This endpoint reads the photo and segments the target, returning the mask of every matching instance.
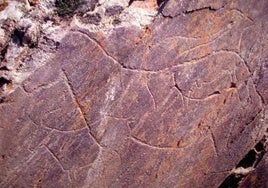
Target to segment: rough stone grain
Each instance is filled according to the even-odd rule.
[[[9,5],[0,9],[0,46],[1,50],[0,79],[0,187],[229,187],[267,187],[267,179],[268,86],[268,29],[267,25],[268,1],[262,0],[177,1],[173,0],[166,1],[88,0],[74,6],[71,12],[60,13],[53,0],[40,1],[10,1]],[[15,7],[19,10],[15,15],[12,11]],[[68,4],[74,1],[60,1]]]

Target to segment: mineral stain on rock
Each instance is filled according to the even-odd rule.
[[[242,187],[268,187],[267,175],[268,98],[267,35],[268,29],[266,25],[268,1],[264,0],[226,1],[209,1],[117,0],[66,0],[40,1],[9,1],[6,7],[0,11],[0,149],[0,187]]]
[[[3,1],[1,2],[0,3],[0,11],[4,10],[8,5],[8,2],[4,1]]]

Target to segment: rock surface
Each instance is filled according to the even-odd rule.
[[[1,49],[0,82],[0,187],[7,187],[254,187],[267,187],[267,171],[268,97],[268,0],[174,1],[138,0],[87,0],[83,1],[61,0],[43,0],[19,1],[0,1],[0,45]]]

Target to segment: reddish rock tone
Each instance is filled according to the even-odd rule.
[[[4,19],[0,32],[1,61],[0,68],[0,155],[0,187],[268,187],[267,176],[268,94],[268,0],[177,1],[173,0],[166,1],[90,0],[72,5],[73,1],[45,1],[39,0],[26,3],[13,1],[0,12],[0,19]],[[15,3],[26,8],[14,15],[11,11]],[[70,9],[65,10],[67,4]],[[8,19],[2,15],[9,15]]]

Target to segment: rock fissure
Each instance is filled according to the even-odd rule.
[[[136,137],[133,136],[133,135],[128,138],[130,139],[134,142],[141,146],[142,146],[156,150],[169,150],[173,151],[172,150],[176,151],[181,148],[177,147],[167,147],[152,145]]]
[[[46,145],[42,145],[41,148],[43,146],[48,152],[55,160],[61,167],[63,171],[67,171],[69,170],[65,169],[62,163],[55,153]]]
[[[157,73],[158,71],[149,70],[145,69],[138,69],[127,66],[120,62],[115,58],[109,54],[107,50],[95,39],[89,36],[87,33],[80,30],[76,31],[83,34],[93,42],[102,50],[105,55],[111,59],[112,59],[113,62],[119,65],[120,65],[121,68],[129,71],[132,71],[140,73],[140,72],[143,73],[147,74],[149,73],[154,74],[152,73]]]
[[[245,178],[253,171],[254,171],[257,166],[267,152],[267,146],[268,138],[267,140],[268,131],[265,136],[257,143],[253,149],[248,152],[245,156],[238,164],[235,168],[230,171],[231,174],[223,181],[219,187],[219,188],[232,187],[238,187],[240,182]]]
[[[208,10],[207,11],[215,12],[224,8],[224,5],[219,8],[214,8],[211,6],[206,6],[194,9],[189,10],[185,10],[181,12],[177,13],[174,15],[167,15],[163,13],[163,12],[162,10],[161,14],[164,18],[168,18],[171,19],[175,18],[179,16],[185,15],[185,16],[195,13],[202,11]]]
[[[95,136],[92,134],[91,129],[89,122],[86,117],[86,114],[83,112],[82,107],[77,99],[77,98],[74,91],[72,86],[71,83],[71,82],[68,77],[67,74],[63,68],[62,71],[64,75],[67,86],[69,86],[69,91],[72,96],[73,99],[77,105],[77,109],[78,108],[80,113],[83,118],[85,123],[89,129],[88,132],[89,134],[97,145],[100,147],[102,147],[101,145]]]
[[[184,98],[195,101],[202,101],[211,99],[215,97],[216,97],[222,93],[220,91],[216,91],[210,94],[207,95],[209,96],[202,98],[198,98],[190,97],[184,94],[183,93],[182,88],[181,90],[177,83],[175,83],[174,87]]]
[[[85,116],[85,114],[82,109],[82,107],[77,99],[76,94],[75,96],[75,92],[71,84],[71,82],[68,77],[67,74],[63,68],[62,71],[62,72],[64,76],[66,84],[67,85],[69,89],[69,93],[70,93],[74,101],[77,106],[77,109],[78,107],[80,113],[83,117],[85,124],[89,125],[88,124],[87,122],[88,122]]]

